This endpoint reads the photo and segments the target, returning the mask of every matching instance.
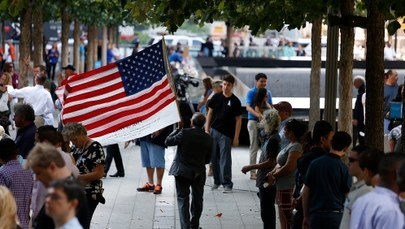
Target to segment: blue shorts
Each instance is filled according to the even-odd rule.
[[[165,153],[165,148],[161,146],[148,142],[144,141],[140,141],[141,151],[141,155],[142,167],[159,168],[165,168],[165,157],[164,159]]]

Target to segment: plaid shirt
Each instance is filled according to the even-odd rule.
[[[28,227],[31,196],[33,185],[33,177],[30,171],[23,169],[20,163],[16,160],[9,161],[0,168],[0,185],[6,186],[13,194],[15,198],[17,206],[17,214],[20,221],[21,225],[24,229]]]

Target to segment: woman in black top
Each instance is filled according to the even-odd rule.
[[[87,132],[84,126],[79,123],[68,123],[64,128],[62,132],[65,138],[69,140],[74,145],[70,151],[76,161],[76,165],[80,172],[77,179],[85,184],[84,188],[85,190],[89,208],[89,219],[91,219],[98,204],[99,203],[105,204],[105,200],[102,194],[104,190],[103,187],[102,178],[104,174],[105,154],[101,145],[101,144],[93,140],[87,136]]]

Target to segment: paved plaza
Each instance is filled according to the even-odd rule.
[[[122,143],[120,146],[125,168],[125,178],[112,178],[108,176],[104,180],[104,195],[106,199],[106,204],[98,206],[94,215],[91,226],[92,229],[124,229],[129,228],[133,229],[144,228],[180,228],[176,199],[174,177],[167,174],[173,158],[175,154],[175,148],[171,147],[166,150],[166,170],[162,185],[163,191],[161,195],[155,195],[152,193],[136,192],[136,188],[143,185],[147,181],[146,170],[141,167],[140,156],[140,147],[132,144],[125,150]],[[249,153],[247,147],[239,147],[232,150],[233,162],[233,176],[234,188],[232,193],[222,193],[221,189],[211,191],[211,186],[213,183],[213,177],[208,177],[206,182],[204,196],[204,208],[200,222],[200,227],[208,229],[235,229],[242,228],[251,229],[262,228],[262,223],[260,218],[259,203],[255,181],[249,179],[249,175],[242,174],[240,170],[249,160]],[[113,174],[116,172],[114,163],[112,165],[109,174]]]

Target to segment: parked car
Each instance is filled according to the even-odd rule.
[[[181,35],[165,35],[164,38],[167,46],[176,46],[179,42],[183,47],[186,46],[189,48],[189,52],[191,56],[196,57],[198,54],[200,50],[201,46],[206,41],[204,39],[200,37],[196,37]],[[163,36],[153,36],[148,43],[148,45],[154,44],[161,40]]]

